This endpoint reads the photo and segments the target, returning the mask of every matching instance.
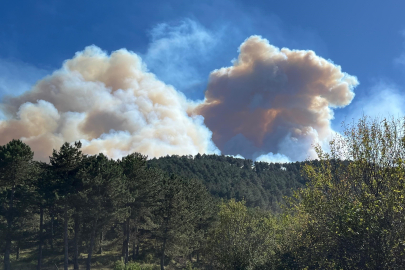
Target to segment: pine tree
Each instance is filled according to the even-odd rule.
[[[189,239],[194,237],[199,220],[199,215],[202,211],[206,211],[203,206],[204,201],[209,200],[208,194],[202,184],[192,180],[186,180],[175,175],[168,177],[164,177],[161,182],[154,219],[157,227],[154,233],[161,245],[160,254],[160,259],[161,269],[164,270],[165,264],[165,258],[168,252],[174,254],[189,255],[186,251],[190,249]]]
[[[122,180],[122,170],[118,163],[118,162],[109,159],[101,153],[100,155],[87,157],[88,164],[80,171],[80,176],[83,181],[83,188],[82,195],[85,200],[85,205],[83,210],[85,211],[86,221],[91,224],[90,241],[88,247],[88,256],[86,266],[87,270],[91,270],[91,259],[95,244],[95,236],[101,229],[115,219],[115,217],[125,210],[125,208],[117,208],[122,204],[121,202],[122,198],[127,196],[125,186]]]
[[[50,159],[50,163],[57,182],[57,191],[59,204],[63,207],[64,227],[64,269],[68,270],[68,259],[69,255],[68,248],[68,225],[69,217],[68,212],[71,207],[71,200],[81,187],[81,180],[78,176],[78,173],[81,167],[83,156],[82,152],[80,150],[81,146],[81,142],[76,142],[72,145],[65,143],[63,144],[58,152],[54,150]]]
[[[24,195],[28,193],[27,189],[28,189],[31,177],[33,153],[28,145],[19,140],[13,140],[6,145],[0,147],[0,177],[1,199],[1,212],[5,217],[6,221],[5,236],[4,270],[10,270],[10,261],[11,243],[13,239],[14,232],[13,227],[16,216],[24,212],[27,205],[21,205],[24,201]]]
[[[133,249],[135,250],[137,231],[141,225],[144,229],[151,226],[146,222],[151,220],[153,207],[155,206],[158,192],[158,186],[164,174],[159,169],[148,169],[146,162],[147,157],[135,152],[123,158],[120,163],[126,180],[126,188],[128,191],[128,196],[125,205],[129,211],[128,215],[124,223],[124,228],[123,255],[125,264],[128,262],[131,225],[133,230]]]
[[[34,201],[40,216],[39,224],[38,247],[38,257],[37,270],[40,270],[42,267],[42,252],[44,241],[44,210],[53,208],[56,201],[56,192],[57,192],[55,184],[51,166],[49,164],[42,162],[34,162],[36,173],[34,184],[35,197]]]

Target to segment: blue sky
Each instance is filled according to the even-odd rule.
[[[156,0],[142,1],[0,1],[0,97],[7,95],[17,95],[28,90],[38,80],[60,68],[64,60],[72,58],[77,51],[82,51],[85,47],[93,44],[108,52],[123,48],[133,51],[142,57],[150,70],[165,82],[174,86],[192,100],[203,99],[209,73],[215,69],[231,65],[231,61],[237,57],[240,44],[251,35],[260,35],[273,45],[293,49],[314,50],[316,54],[341,66],[343,71],[358,78],[360,84],[355,90],[356,97],[349,106],[334,111],[335,117],[331,124],[337,131],[342,120],[365,114],[381,115],[388,113],[395,115],[403,114],[405,82],[405,1],[396,0],[380,1],[324,1],[319,0],[307,1],[160,1]]]
[[[0,5],[0,58],[5,61],[32,66],[42,70],[52,70],[59,67],[64,60],[70,58],[77,51],[83,50],[86,46],[94,44],[107,51],[125,48],[144,55],[153,41],[153,30],[160,24],[166,24],[170,27],[175,27],[185,20],[191,20],[204,30],[220,36],[207,56],[197,62],[195,68],[202,72],[201,77],[207,78],[207,73],[213,69],[228,65],[230,61],[237,56],[237,47],[249,36],[253,34],[261,35],[278,47],[287,47],[291,49],[311,49],[324,58],[328,58],[341,65],[344,71],[358,77],[362,85],[355,91],[360,96],[368,85],[381,78],[391,80],[399,84],[404,84],[403,71],[393,62],[405,50],[404,45],[405,38],[401,34],[405,29],[405,2],[399,0],[379,1],[237,1],[107,1],[71,1],[3,1]]]

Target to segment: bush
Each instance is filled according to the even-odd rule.
[[[139,263],[133,262],[128,262],[126,266],[123,260],[119,261],[116,261],[114,265],[114,270],[156,270],[161,269],[157,266],[149,265],[140,265]]]
[[[132,262],[128,262],[126,266],[123,260],[122,260],[120,261],[115,262],[114,266],[114,270],[142,270],[141,266],[137,263]]]
[[[297,242],[301,244],[301,251],[297,254],[301,261],[301,268],[306,267],[320,269],[405,269],[405,243],[404,239],[405,231],[405,199],[405,119],[370,119],[365,117],[345,128],[344,136],[338,136],[330,142],[330,149],[327,153],[319,147],[316,148],[320,161],[318,166],[307,164],[303,169],[309,180],[307,188],[300,190],[297,194],[296,210],[306,216],[307,224],[303,227],[302,240]]]

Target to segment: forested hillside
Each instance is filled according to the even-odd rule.
[[[169,156],[148,161],[146,156],[136,153],[126,156],[119,160],[112,160],[102,154],[86,155],[81,152],[81,142],[63,144],[58,151],[54,150],[48,163],[34,161],[31,148],[19,140],[13,140],[0,148],[0,239],[0,247],[3,251],[4,270],[24,268],[22,263],[27,260],[32,267],[34,259],[37,269],[45,269],[58,265],[67,269],[70,264],[76,269],[83,267],[90,270],[95,261],[110,265],[121,257],[125,265],[131,260],[160,264],[161,270],[168,264],[171,268],[184,267],[187,261],[201,267],[208,267],[212,256],[210,252],[217,242],[210,242],[221,229],[218,225],[218,218],[234,218],[227,211],[237,211],[234,215],[247,215],[243,222],[254,231],[258,229],[249,222],[268,222],[269,212],[280,212],[279,204],[283,202],[283,196],[291,196],[293,190],[305,184],[300,172],[302,163],[282,164],[272,164],[217,155]],[[259,207],[248,214],[247,208]],[[106,261],[102,255],[107,253],[110,259]],[[260,239],[266,239],[265,235],[259,235]],[[217,199],[225,199],[221,203]]]
[[[65,144],[58,150],[54,150],[48,163],[34,161],[31,148],[18,139],[0,147],[0,244],[4,270],[55,269],[74,269],[155,270],[213,269],[228,270],[330,269],[404,269],[405,201],[405,121],[369,120],[365,118],[347,130],[344,137],[337,137],[332,141],[328,153],[316,146],[319,161],[285,164],[252,163],[252,161],[217,155],[174,156],[151,160],[139,153],[134,153],[117,160],[110,159],[103,154],[89,155],[81,153],[81,143]],[[277,202],[285,203],[285,207],[279,208]]]
[[[304,163],[300,162],[282,164],[276,163],[256,162],[252,162],[252,160],[236,158],[222,155],[199,155],[193,156],[168,156],[148,161],[149,166],[159,168],[169,173],[173,173],[191,179],[197,179],[202,181],[212,195],[216,197],[227,199],[245,200],[248,207],[260,207],[264,209],[278,210],[284,196],[291,196],[293,190],[305,186],[305,179],[302,175],[300,170]]]
[[[0,241],[4,270],[19,269],[52,269],[62,267],[67,270],[70,264],[76,269],[91,269],[96,263],[111,267],[113,262],[122,259],[123,264],[140,259],[153,264],[160,264],[162,270],[173,258],[175,263],[180,263],[177,258],[202,252],[208,230],[212,225],[216,215],[214,201],[201,182],[167,173],[155,168],[147,168],[147,157],[135,152],[118,160],[110,159],[101,153],[97,155],[86,155],[81,152],[81,143],[63,144],[58,151],[54,150],[49,163],[33,161],[34,154],[28,145],[19,140],[13,140],[7,144],[0,147]]]

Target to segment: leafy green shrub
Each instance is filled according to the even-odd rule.
[[[197,268],[193,268],[193,266],[191,262],[187,262],[186,268],[183,269],[186,270],[194,270]]]
[[[151,265],[140,265],[139,263],[133,262],[128,262],[126,266],[123,260],[119,261],[116,261],[114,265],[114,270],[158,270],[161,269],[157,266]]]
[[[126,266],[123,260],[115,262],[113,270],[142,270],[141,266],[137,263],[131,262],[127,263],[127,265]]]
[[[154,261],[154,257],[152,253],[151,255],[150,253],[146,255],[145,260],[146,263],[152,263]]]

